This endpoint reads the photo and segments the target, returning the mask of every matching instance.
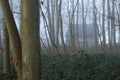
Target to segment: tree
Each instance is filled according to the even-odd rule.
[[[98,35],[97,28],[97,15],[95,7],[96,8],[95,0],[93,0],[93,14],[94,16],[93,17],[94,21],[93,19],[94,23],[92,24],[94,24],[95,36],[95,46],[97,49],[98,45],[98,37],[97,33]]]
[[[59,9],[59,13],[60,21],[59,19],[60,25],[60,34],[62,43],[62,47],[63,47],[65,53],[67,53],[64,40],[63,30],[63,26],[62,17],[61,10],[62,0],[60,0]]]
[[[119,0],[118,8],[118,12],[119,12],[118,17],[118,21],[119,23],[118,22],[119,28],[119,39],[118,40],[120,44],[120,2]]]
[[[22,3],[22,35],[21,33],[22,41],[22,65],[23,76],[22,80],[40,80],[41,76],[40,78],[41,73],[40,58],[40,47],[39,32],[39,1],[37,0],[23,0]]]
[[[115,20],[114,22],[115,18],[115,11],[114,7],[115,9],[114,5],[114,3],[115,5],[114,0],[112,0],[112,7],[111,20],[111,35],[112,45],[115,46],[116,46],[116,35],[115,24]]]
[[[54,20],[55,8],[55,0],[51,0],[51,33],[52,39],[55,43],[55,33]]]
[[[85,47],[85,26],[84,13],[84,0],[80,0],[83,2],[81,2],[82,4],[82,21],[83,33],[83,47]]]
[[[17,71],[18,77],[19,80],[23,80],[21,79],[22,77],[22,62],[21,64],[22,60],[22,56],[21,53],[22,55],[21,50],[21,42],[18,32],[15,22],[12,12],[10,8],[10,6],[8,0],[0,0],[0,3],[2,10],[4,18],[4,19],[6,26],[9,36],[11,44],[11,46],[13,54],[13,58],[14,60],[19,62],[19,66],[15,65]]]
[[[102,6],[102,31],[103,41],[103,45],[105,49],[106,47],[106,43],[105,30],[105,2],[106,1],[102,0],[103,5]]]
[[[13,55],[13,59],[15,62],[15,67],[17,71],[18,76],[18,80],[40,80],[41,71],[40,62],[40,51],[39,28],[39,1],[37,0],[31,0],[33,1],[27,0],[23,0],[22,3],[22,10],[23,8],[22,17],[22,39],[22,45],[21,47],[21,42],[20,37],[18,33],[17,26],[16,26],[14,18],[11,10],[10,7],[8,0],[0,0],[0,2],[2,9],[3,14],[5,23],[6,24],[6,28],[8,32],[12,48]],[[22,54],[23,52],[23,56]],[[37,66],[34,66],[35,65]]]
[[[56,8],[56,30],[55,34],[56,32],[56,37],[55,42],[58,47],[59,45],[59,31],[60,33],[59,29],[60,31],[59,22],[59,13],[58,4],[58,0],[56,0],[56,4],[55,2]]]
[[[110,22],[110,18],[109,20],[111,12],[110,11],[110,5],[109,0],[107,0],[107,7],[108,19],[107,26],[108,24],[108,34],[109,46],[110,52],[112,48],[111,47],[111,31],[110,28],[111,30]]]
[[[75,4],[74,0],[70,0],[70,3],[68,3],[68,14],[69,18],[68,16],[69,22],[69,26],[68,27],[70,36],[69,39],[70,42],[68,43],[71,45],[69,45],[71,49],[71,50],[75,50],[75,27],[74,29],[75,25],[74,27],[75,21],[74,22],[75,18],[75,11],[74,2]],[[70,5],[70,4],[71,4],[72,5]],[[70,10],[69,8],[70,7]]]
[[[79,4],[80,6],[79,0],[77,0],[78,4],[77,3],[77,7],[76,20],[76,28],[75,29],[76,33],[75,38],[76,42],[75,46],[76,44],[77,48],[80,48],[79,37],[79,31],[78,33],[79,29],[78,31],[79,23],[78,24],[79,20]]]
[[[9,47],[9,37],[8,32],[6,28],[6,26],[4,22],[4,19],[3,22],[3,74],[10,76],[10,56],[9,51],[10,53],[9,49],[10,45]]]

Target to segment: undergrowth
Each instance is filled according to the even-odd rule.
[[[42,57],[42,80],[120,80],[120,54],[92,54],[88,53],[90,54],[82,54],[73,56],[71,55],[65,55],[62,57],[56,56],[52,56],[48,55],[50,56],[44,55]]]
[[[85,54],[73,55],[67,55],[61,56],[61,57],[56,55],[52,56],[53,55],[48,55],[42,54],[41,58],[42,64],[41,62],[42,66],[42,80],[120,80],[120,54],[98,54],[89,53]],[[2,63],[0,59],[0,80],[2,80]]]

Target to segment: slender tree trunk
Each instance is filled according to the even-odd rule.
[[[118,41],[120,46],[120,0],[119,2],[119,14],[118,18],[119,28],[119,38]]]
[[[56,49],[57,54],[58,52],[58,46],[56,46],[55,41],[54,37],[55,39],[54,32],[54,9],[52,5],[52,8],[50,8],[50,0],[47,0],[47,10],[48,24],[48,32],[51,42],[51,47],[52,47],[51,51],[52,49],[54,54]],[[51,4],[53,4],[53,1],[51,1]],[[53,12],[50,11],[52,10]],[[53,13],[52,15],[51,13],[52,13]]]
[[[22,75],[22,71],[21,73],[22,69],[22,66],[21,61],[22,63],[21,50],[21,43],[17,28],[15,23],[13,15],[11,10],[10,7],[8,0],[0,0],[0,4],[2,9],[3,14],[5,23],[6,23],[6,27],[8,32],[11,44],[13,52],[13,57],[15,61],[17,61],[18,64],[15,65],[17,71],[18,77],[19,80],[23,80],[21,79]]]
[[[95,37],[95,46],[97,50],[98,44],[98,36],[97,33],[98,35],[97,28],[97,16],[95,6],[96,8],[95,1],[96,0],[93,0],[93,9],[94,21],[94,25]]]
[[[85,13],[84,20],[84,30],[85,42],[85,46],[88,47],[88,44],[87,35],[86,29],[87,25],[86,27],[87,21],[88,10],[89,4],[89,0],[87,2]],[[83,1],[83,3],[84,3],[84,2]]]
[[[70,8],[71,12],[71,15],[69,12],[69,26],[70,36],[71,46],[70,44],[71,50],[75,50],[76,47],[75,42],[75,22],[74,21],[75,19],[74,12],[75,14],[74,10],[75,12],[74,7],[74,0],[69,1],[71,2],[71,10]]]
[[[65,53],[67,53],[64,40],[63,28],[63,24],[62,19],[61,10],[62,0],[60,0],[59,9],[60,16],[59,14],[60,18],[60,33],[62,44],[63,48]]]
[[[78,29],[79,25],[79,22],[78,24],[79,20],[79,4],[80,6],[79,0],[78,1],[77,10],[76,23],[76,31],[75,29],[76,33],[75,37],[77,48],[80,48],[79,35],[79,29],[78,31],[79,27]]]
[[[111,23],[111,32],[112,44],[115,48],[116,44],[116,37],[115,26],[115,22],[114,19],[115,21],[114,17],[115,19],[114,11],[115,13],[114,7],[115,9],[114,4],[114,0],[112,0],[112,10]]]
[[[102,31],[103,41],[103,45],[105,49],[106,47],[106,43],[105,30],[105,0],[102,0],[103,6],[102,5],[103,10],[102,8],[103,11],[102,16]]]
[[[83,35],[83,45],[84,49],[86,46],[86,42],[85,39],[86,41],[85,34],[85,23],[84,10],[84,0],[82,0],[82,23]]]
[[[58,4],[58,0],[56,0],[56,4],[55,2],[56,6],[56,41],[55,42],[58,47],[59,47],[59,31],[60,33],[59,29],[60,31],[59,26],[59,13]]]
[[[53,37],[54,39],[52,32],[53,32],[52,29],[53,31],[52,27],[52,23],[51,19],[52,21],[51,17],[51,13],[50,4],[50,0],[47,0],[47,12],[48,22],[48,26],[49,34],[51,42],[53,42]],[[53,45],[52,47],[54,48]]]
[[[110,7],[109,0],[107,0],[107,5],[108,17],[108,23],[107,21],[108,27],[108,37],[109,43],[109,47],[110,53],[112,48],[111,47],[111,34],[110,36],[111,32],[111,29],[110,31],[111,27],[110,22],[110,15],[111,17],[110,13],[111,15],[110,11]]]
[[[9,43],[9,38],[6,26],[3,20],[3,74],[11,76],[10,75],[10,59],[9,46],[10,48]]]
[[[22,72],[23,70],[23,75],[22,80],[41,80],[41,65],[40,58],[41,60],[40,56],[41,58],[40,53],[40,46],[39,31],[39,0],[23,0],[22,3],[22,9],[23,7],[22,12],[22,36],[21,34],[22,38],[22,54],[23,52],[22,59],[23,68]]]
[[[54,19],[55,7],[55,1],[53,0],[51,0],[51,7],[52,5],[51,9],[52,13],[51,11],[51,19],[52,17],[51,22],[51,35],[54,42],[55,42],[55,30],[54,23]]]

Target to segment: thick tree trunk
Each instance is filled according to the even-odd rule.
[[[21,80],[22,74],[21,69],[22,71],[22,67],[21,63],[22,59],[21,54],[21,43],[17,28],[14,20],[13,14],[12,14],[8,0],[0,0],[0,4],[2,9],[3,14],[5,23],[6,23],[6,26],[9,36],[12,48],[13,52],[12,50],[13,54],[13,57],[16,62],[17,60],[17,63],[19,64],[15,65],[17,72],[19,80]]]
[[[21,34],[22,40],[22,54],[23,52],[22,59],[23,71],[23,75],[22,80],[41,80],[41,73],[40,58],[40,47],[39,32],[39,0],[23,0],[22,3],[22,9],[23,7],[22,12],[22,36]]]

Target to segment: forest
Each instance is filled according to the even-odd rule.
[[[120,80],[120,0],[0,0],[0,80]]]

